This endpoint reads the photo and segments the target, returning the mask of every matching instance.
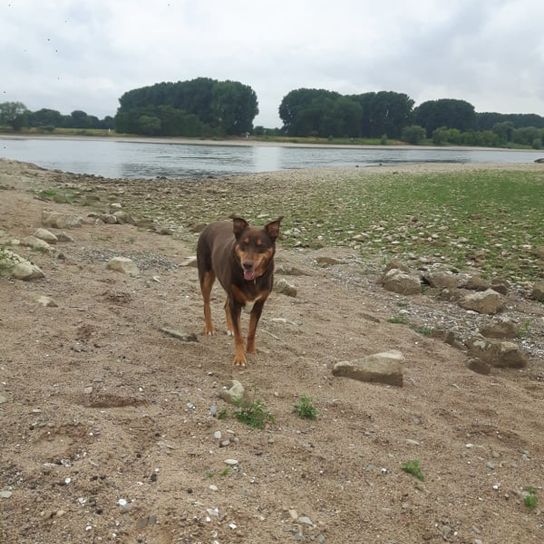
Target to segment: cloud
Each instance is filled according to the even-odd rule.
[[[435,0],[381,2],[341,0],[335,2],[295,0],[285,1],[156,0],[152,3],[141,0],[41,0],[13,0],[0,6],[0,74],[0,101],[19,100],[32,109],[48,107],[67,113],[78,108],[100,117],[115,114],[119,97],[127,90],[156,82],[186,80],[201,76],[237,80],[251,86],[258,94],[260,113],[255,123],[280,127],[277,110],[285,93],[300,87],[325,88],[347,94],[378,90],[393,90],[409,94],[416,102],[445,97],[469,100],[478,111],[531,112],[544,114],[544,34],[540,29],[544,14],[544,3],[536,0],[490,0],[483,2],[460,0],[445,3]]]

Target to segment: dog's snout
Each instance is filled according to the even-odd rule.
[[[244,269],[247,270],[251,270],[253,267],[253,263],[251,262],[247,262],[247,261],[242,263]]]

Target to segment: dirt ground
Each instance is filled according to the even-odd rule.
[[[543,480],[544,468],[544,372],[542,360],[532,357],[527,370],[494,370],[486,377],[465,368],[466,353],[388,320],[400,297],[382,290],[376,277],[365,277],[356,284],[315,263],[316,252],[278,249],[277,263],[306,270],[307,275],[283,276],[299,290],[295,298],[276,293],[267,302],[257,334],[257,352],[243,371],[232,366],[233,340],[225,334],[222,291],[216,285],[212,309],[219,335],[202,337],[202,307],[195,267],[180,266],[195,250],[189,242],[131,225],[89,224],[67,231],[76,241],[59,244],[52,254],[14,248],[42,268],[45,279],[25,282],[0,277],[0,396],[0,491],[0,543],[253,543],[286,542],[407,544],[449,542],[470,544],[533,543],[544,542]],[[87,208],[37,200],[29,189],[43,187],[50,173],[5,161],[0,166],[0,228],[19,240],[34,232],[44,208],[87,215]],[[332,377],[333,363],[391,349],[404,353],[404,386],[399,388]],[[268,407],[276,420],[264,430],[254,430],[233,418],[233,407],[218,398],[219,392],[235,378]],[[131,277],[106,269],[106,262],[113,255],[131,256],[142,269],[139,277]],[[312,398],[319,413],[315,421],[300,419],[292,408],[302,394]],[[345,249],[325,248],[317,253],[344,258],[350,276],[366,274]],[[184,342],[160,332],[161,326],[197,334],[198,342]],[[419,459],[424,482],[402,471],[401,463]],[[524,506],[523,491],[532,486],[540,500],[535,509]],[[510,305],[527,308],[541,321],[542,306],[512,299]],[[35,301],[38,295],[49,295],[59,306],[45,308]],[[447,305],[417,294],[414,305]],[[224,410],[226,418],[213,417]]]

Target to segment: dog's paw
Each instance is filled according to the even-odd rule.
[[[211,336],[215,335],[215,329],[213,328],[205,328],[203,332],[204,335],[207,336]]]
[[[233,362],[234,366],[241,367],[245,367],[247,363],[247,359],[246,359],[245,355],[235,355]]]

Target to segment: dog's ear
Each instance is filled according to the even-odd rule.
[[[274,241],[278,238],[280,230],[280,225],[281,221],[283,218],[283,216],[265,225],[264,229],[272,240]]]
[[[237,240],[239,238],[243,231],[249,227],[249,225],[247,221],[242,218],[238,217],[232,216],[233,224],[233,232]]]

